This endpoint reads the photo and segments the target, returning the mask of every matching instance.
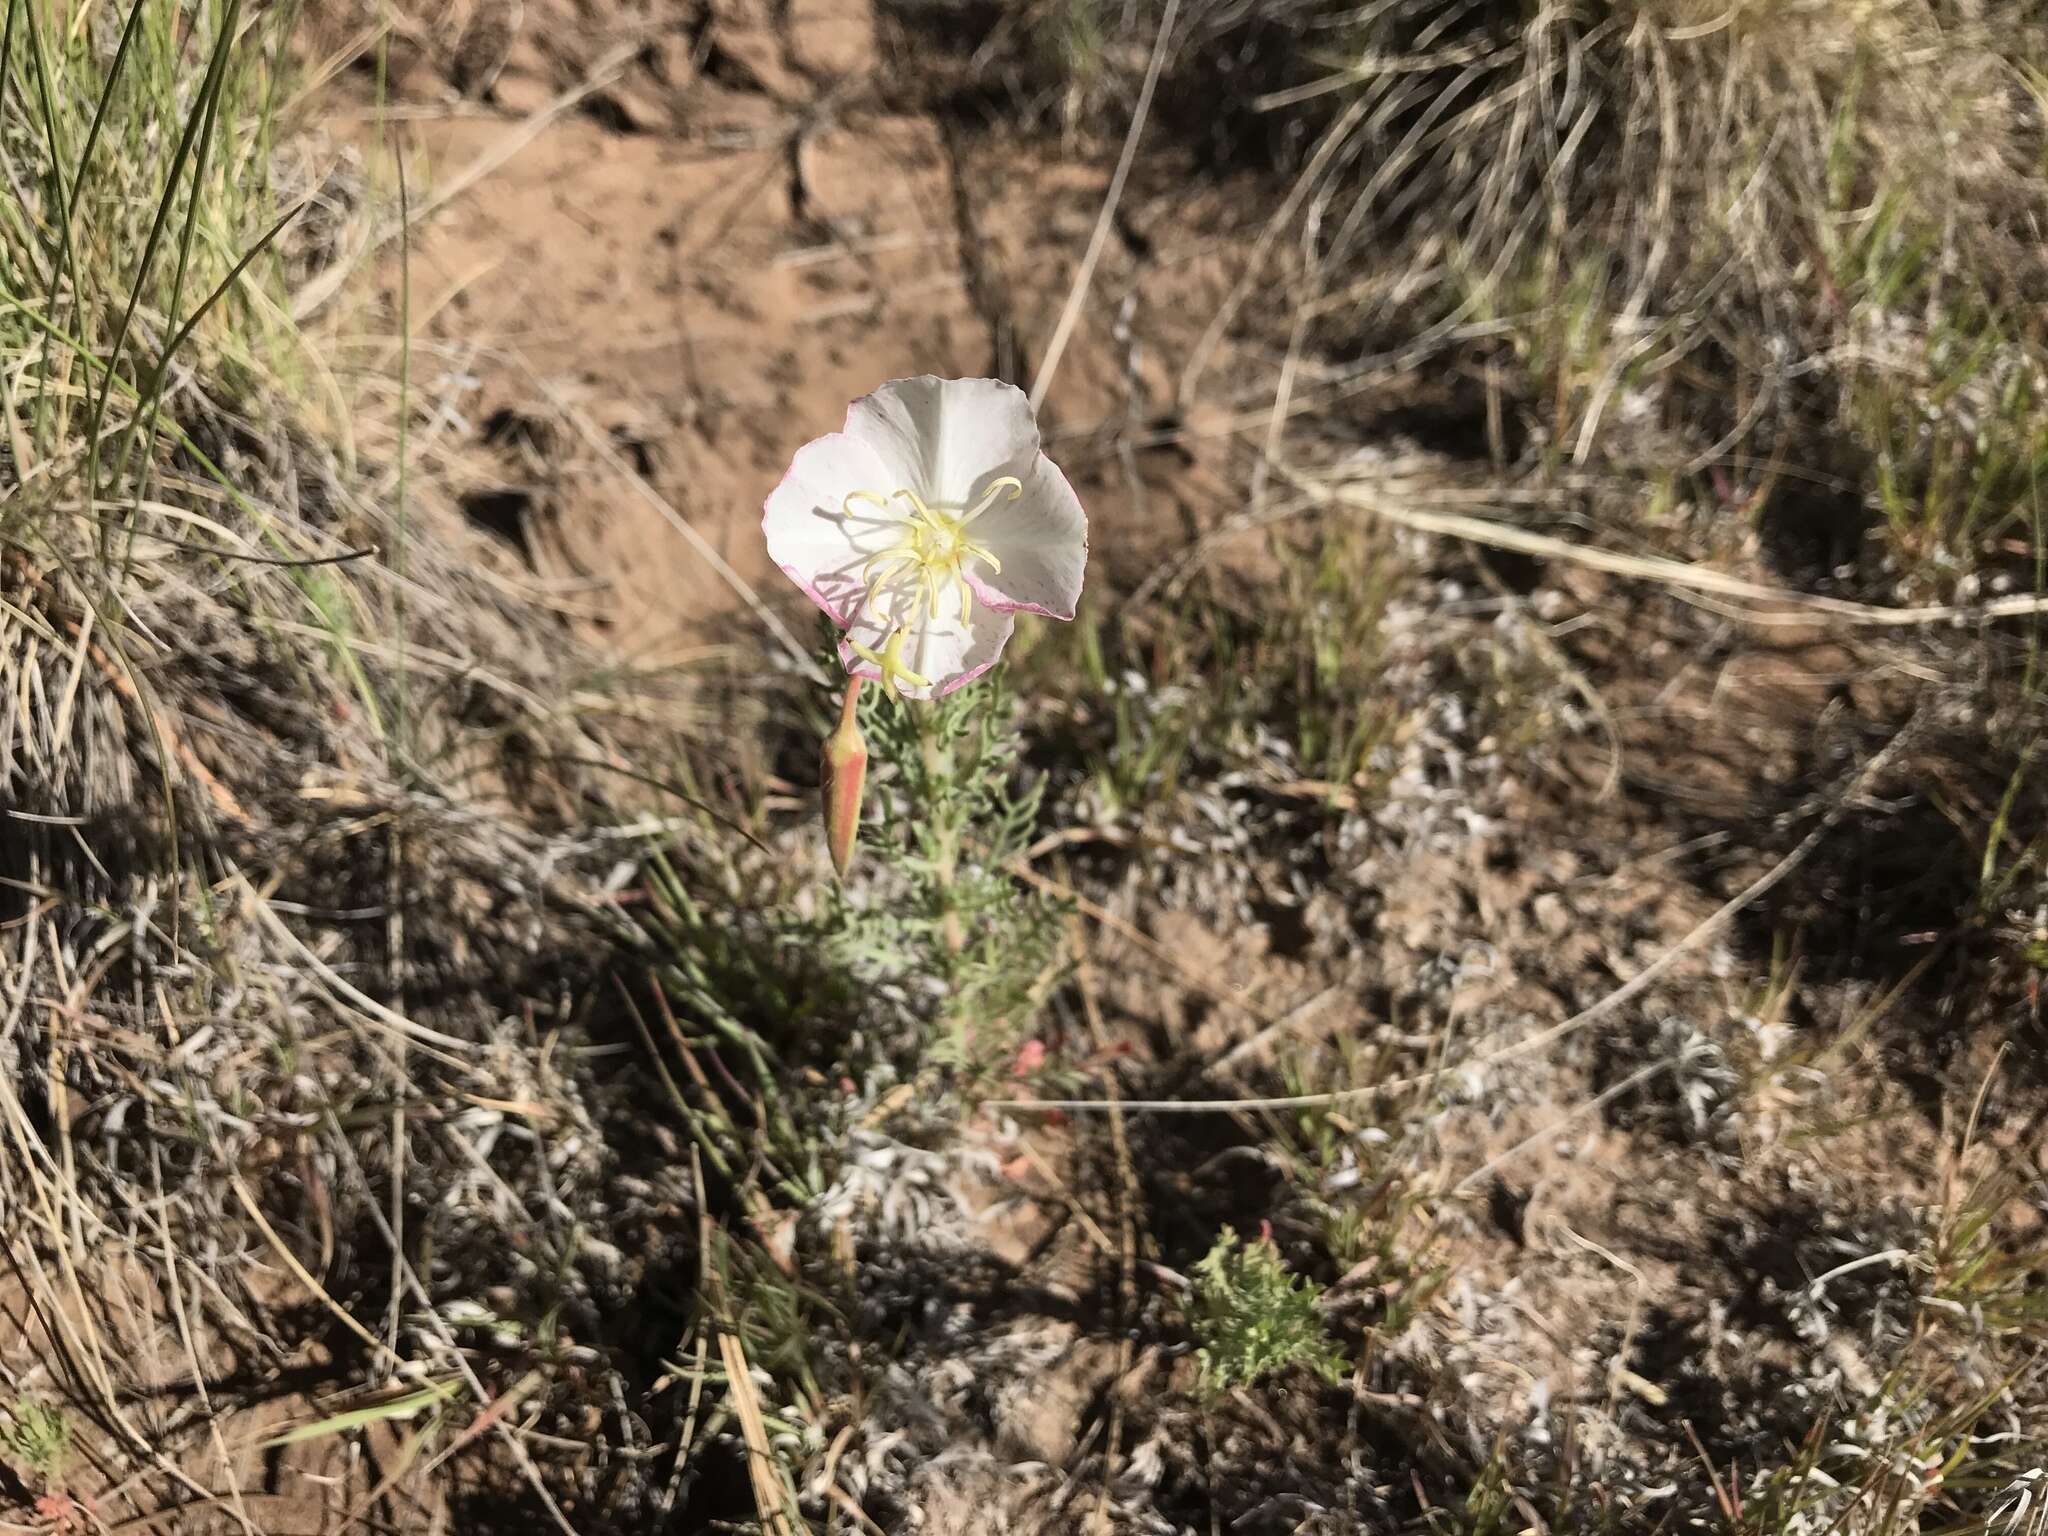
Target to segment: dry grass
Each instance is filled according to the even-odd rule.
[[[565,1269],[603,1225],[575,1214],[602,1139],[559,1153],[540,1134],[589,1121],[583,1061],[552,1042],[591,984],[557,957],[598,952],[600,885],[621,843],[604,829],[618,756],[567,704],[579,681],[541,612],[478,566],[479,553],[430,505],[379,500],[296,425],[292,386],[308,374],[268,245],[277,55],[291,19],[219,7],[108,11],[18,0],[7,7],[0,165],[12,188],[0,248],[5,277],[4,486],[0,486],[0,773],[4,773],[5,1008],[0,1027],[0,1230],[7,1232],[0,1349],[16,1450],[0,1455],[24,1495],[85,1506],[111,1528],[175,1517],[180,1529],[272,1529],[315,1511],[414,1509],[426,1465],[474,1441],[496,1471],[478,1485],[555,1503],[521,1433],[555,1412],[582,1412],[561,1345],[508,1317],[517,1346],[485,1359],[458,1345],[477,1323],[444,1288],[451,1261],[478,1285],[474,1303],[540,1319],[590,1305],[590,1272]],[[402,1424],[387,1477],[365,1477],[346,1436]],[[283,1431],[313,1482],[264,1472],[264,1446]],[[61,1454],[27,1428],[50,1419],[65,1428]],[[491,1161],[493,1143],[524,1141],[532,1156]],[[535,1219],[533,1180],[559,1191]]]

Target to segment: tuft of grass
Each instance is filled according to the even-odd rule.
[[[1111,618],[1087,605],[1070,633],[1043,637],[1018,670],[1052,697],[1071,696],[1076,675],[1089,684],[1073,734],[1083,745],[1086,794],[1100,820],[1139,820],[1224,775],[1243,775],[1292,799],[1348,804],[1371,800],[1376,780],[1375,753],[1399,727],[1402,715],[1379,684],[1383,618],[1397,587],[1397,567],[1385,547],[1361,531],[1333,529],[1314,539],[1273,535],[1276,589],[1255,596],[1204,570],[1190,570],[1182,591],[1160,603]]]
[[[2043,439],[2048,265],[2036,233],[2048,209],[2048,40],[2026,0],[1999,0],[1960,16],[1932,0],[1855,5],[1629,0],[1507,7],[1302,0],[1268,7],[1193,6],[1160,100],[1295,178],[1180,377],[1179,404],[1213,394],[1235,407],[1260,404],[1256,391],[1215,369],[1232,331],[1299,328],[1313,352],[1340,360],[1293,408],[1340,407],[1393,375],[1485,379],[1526,426],[1532,466],[1551,473],[1605,470],[1666,488],[1641,513],[1716,476],[1739,489],[1711,498],[1755,513],[1759,481],[1838,479],[1871,501],[1897,573],[1942,592],[2031,536]],[[1158,24],[1157,4],[1123,8],[1095,56],[1118,60]],[[1111,118],[1121,109],[1116,68],[1101,87],[1077,64],[1073,80]]]
[[[98,495],[127,489],[131,472],[148,470],[168,398],[194,387],[195,369],[240,396],[279,378],[297,341],[274,272],[264,257],[276,225],[268,187],[278,96],[272,57],[296,8],[250,15],[237,0],[210,0],[174,12],[141,4],[122,12],[45,0],[9,0],[0,29],[0,87],[10,108],[0,122],[0,159],[12,193],[0,222],[0,345],[24,362],[11,401],[17,447],[34,455],[18,472],[38,470],[57,483],[82,469]]]
[[[1288,1182],[1318,1227],[1322,1248],[1339,1274],[1369,1273],[1384,1298],[1371,1332],[1384,1342],[1397,1339],[1429,1308],[1451,1277],[1451,1268],[1436,1255],[1426,1180],[1419,1177],[1419,1138],[1403,1133],[1405,1124],[1427,1124],[1441,1106],[1427,1090],[1420,1090],[1401,1108],[1375,1106],[1371,1100],[1305,1108],[1266,1119],[1266,1153],[1288,1173]],[[1394,1075],[1386,1058],[1353,1038],[1341,1036],[1326,1046],[1305,1044],[1281,1054],[1277,1087],[1287,1097],[1309,1096]]]

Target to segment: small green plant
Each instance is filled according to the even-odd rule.
[[[1246,1245],[1235,1231],[1226,1229],[1196,1268],[1190,1316],[1205,1384],[1220,1393],[1298,1364],[1333,1382],[1343,1378],[1348,1364],[1340,1347],[1327,1333],[1320,1308],[1320,1291],[1289,1270],[1269,1240]]]
[[[72,1436],[71,1424],[62,1409],[23,1395],[8,1408],[4,1429],[0,1429],[0,1445],[4,1445],[7,1458],[20,1472],[40,1485],[52,1485],[60,1480],[70,1460]]]
[[[880,867],[879,883],[863,900],[838,903],[831,933],[833,949],[849,967],[888,979],[930,978],[943,988],[933,1054],[945,1064],[976,1070],[1008,1061],[1057,967],[1060,927],[1058,906],[1023,885],[1009,867],[1027,847],[1036,824],[1041,786],[1019,774],[1019,747],[1008,693],[999,676],[927,703],[906,704],[875,688],[861,698],[861,720],[876,769],[875,815],[866,829],[866,855]]]
[[[1486,1461],[1476,1468],[1469,1491],[1459,1505],[1424,1509],[1423,1516],[1431,1532],[1441,1536],[1506,1536],[1526,1528],[1527,1521],[1522,1516],[1503,1446],[1497,1443]]]

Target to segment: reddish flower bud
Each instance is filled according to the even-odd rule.
[[[836,873],[843,880],[849,872],[857,840],[869,753],[857,722],[857,701],[863,678],[851,678],[844,700],[840,722],[823,746],[822,797],[828,847]]]

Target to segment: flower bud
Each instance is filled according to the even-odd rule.
[[[840,722],[824,743],[821,781],[824,817],[829,851],[837,875],[843,880],[849,872],[857,840],[869,753],[857,722],[857,700],[863,679],[857,675],[851,679],[844,700]]]

